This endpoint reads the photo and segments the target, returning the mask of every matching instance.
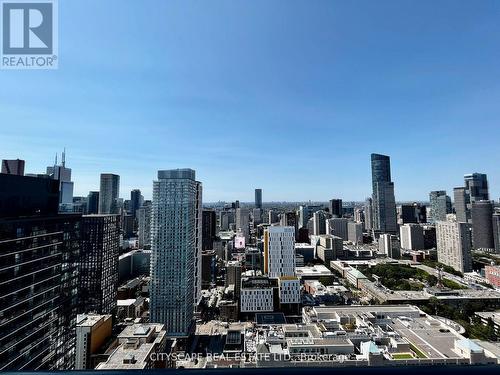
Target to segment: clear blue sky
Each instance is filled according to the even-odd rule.
[[[0,71],[0,157],[27,159],[27,172],[41,172],[52,163],[56,152],[67,148],[67,165],[72,168],[76,196],[98,188],[101,171],[121,174],[121,196],[128,197],[131,188],[140,188],[149,199],[156,170],[191,166],[204,185],[204,200],[253,200],[253,188],[262,187],[264,200],[325,200],[334,197],[360,201],[370,194],[370,153],[375,152],[391,155],[397,200],[427,199],[429,191],[462,185],[464,173],[481,172],[489,175],[492,198],[500,198],[500,0],[339,1],[327,0],[243,0],[212,1],[62,0],[59,5],[59,71]]]

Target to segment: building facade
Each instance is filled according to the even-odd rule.
[[[349,240],[348,239],[348,219],[342,218],[330,218],[332,219],[327,219],[327,234],[330,234],[341,238],[345,241]]]
[[[73,368],[75,352],[75,330],[77,311],[78,271],[77,265],[80,254],[80,224],[81,216],[76,214],[58,214],[59,198],[59,182],[51,179],[0,174],[0,183],[2,187],[0,193],[0,333],[0,370],[49,370],[53,369],[66,370]]]
[[[90,191],[87,198],[87,209],[86,214],[98,214],[99,206],[99,192],[97,191]]]
[[[349,241],[356,245],[359,245],[363,243],[363,224],[361,223],[353,222],[349,222],[348,225],[348,241]]]
[[[271,226],[264,233],[264,262],[265,272],[269,277],[276,278],[282,276],[295,276],[295,230],[293,227]]]
[[[255,189],[255,208],[262,209],[262,189]]]
[[[429,196],[430,202],[430,222],[434,223],[438,221],[446,221],[446,216],[448,212],[448,202],[449,198],[446,193],[443,189],[442,191],[432,191]]]
[[[99,214],[119,214],[119,207],[118,202],[119,194],[120,176],[113,174],[105,173],[100,175],[99,209]]]
[[[424,243],[424,237],[423,226],[416,224],[406,224],[401,226],[400,227],[400,241],[401,249],[406,250],[422,250],[425,248]]]
[[[436,226],[436,231],[437,253],[439,262],[452,267],[456,270],[463,273],[472,271],[472,258],[471,254],[472,242],[472,229],[470,224],[459,222],[438,222]]]
[[[213,250],[213,244],[216,237],[216,229],[217,223],[215,210],[207,209],[203,209],[202,214],[202,250]]]
[[[494,242],[493,225],[493,203],[490,201],[474,201],[471,205],[471,214],[473,233],[473,246],[477,251],[478,249],[490,251],[494,250],[495,246]]]
[[[152,204],[150,200],[146,200],[143,204],[143,206],[137,210],[138,232],[138,240],[139,248],[144,249],[151,249],[151,222],[152,208]]]
[[[153,183],[151,235],[152,250],[151,257],[150,320],[156,322],[165,324],[168,336],[187,336],[191,330],[195,301],[195,281],[197,264],[196,260],[197,252],[197,212],[199,205],[198,196],[200,185],[195,179],[195,171],[191,169],[178,169],[174,170],[158,170],[158,180]]]
[[[373,193],[372,197],[373,203],[373,229],[382,233],[396,233],[398,228],[397,228],[396,205],[395,200],[394,185],[391,179],[390,159],[388,156],[377,154],[371,154],[372,180],[372,185]]]
[[[332,216],[333,217],[340,218],[343,216],[343,212],[342,199],[331,199],[329,202],[329,212]]]
[[[118,215],[99,215],[87,215],[82,217],[82,246],[79,265],[80,280],[79,285],[79,312],[84,313],[111,314],[116,312],[118,280],[118,262],[120,246],[120,224]]]

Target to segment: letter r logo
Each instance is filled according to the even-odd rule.
[[[6,1],[2,3],[2,36],[3,54],[29,54],[44,55],[53,53],[53,5],[50,1],[44,2],[36,2],[30,3],[26,2]]]

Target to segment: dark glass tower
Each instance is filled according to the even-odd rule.
[[[213,210],[204,209],[202,212],[202,250],[213,250],[213,243],[215,239],[216,235],[216,212]]]
[[[473,239],[473,245],[474,249],[487,249],[489,250],[494,249],[493,218],[493,204],[489,201],[477,201],[472,203],[471,215],[472,219]]]
[[[329,211],[331,215],[335,218],[341,218],[343,215],[342,199],[331,199],[329,202]]]
[[[263,209],[262,208],[262,189],[255,189],[255,208]]]
[[[98,213],[99,201],[99,192],[95,191],[91,191],[88,195],[87,212],[87,214],[96,214]]]
[[[142,197],[141,192],[139,189],[135,189],[131,191],[130,208],[130,212],[135,220],[136,217],[136,212],[141,206],[141,199]]]
[[[81,253],[79,265],[80,280],[79,291],[79,312],[85,313],[92,312],[100,314],[110,314],[116,311],[117,302],[119,243],[120,237],[120,232],[119,215],[90,215],[82,217],[82,240]]]
[[[77,307],[78,273],[77,265],[80,249],[80,215],[70,214],[58,215],[59,197],[59,181],[51,179],[1,174],[0,179],[0,366],[1,370],[71,369],[74,365],[75,347],[75,334]]]
[[[465,222],[472,223],[471,211],[473,203],[479,201],[485,201],[489,200],[489,188],[486,174],[476,173],[464,175],[464,187],[459,187],[454,189],[455,207],[456,216],[458,222]]]
[[[496,253],[500,253],[500,212],[495,212],[492,219],[493,225],[493,231],[494,241],[495,251]]]
[[[373,198],[373,215],[372,219],[373,223],[373,229],[381,233],[396,233],[398,228],[397,227],[396,208],[394,190],[394,185],[391,180],[390,159],[388,156],[377,154],[372,154],[371,157]]]
[[[100,183],[99,206],[99,214],[119,214],[118,200],[119,194],[120,176],[114,174],[105,173],[101,174]]]

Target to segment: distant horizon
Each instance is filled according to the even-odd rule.
[[[72,169],[72,180],[74,183],[74,190],[73,195],[76,197],[86,197],[90,191],[99,191],[100,179],[100,174],[104,173],[116,174],[120,176],[120,198],[125,200],[130,198],[130,190],[139,189],[145,200],[152,200],[151,194],[152,184],[156,178],[152,178],[150,187],[141,188],[137,185],[131,184],[127,180],[128,189],[123,191],[122,176],[118,173],[114,171],[97,172],[95,188],[87,191],[78,190],[78,180],[75,180],[75,176],[78,176],[68,160],[68,155],[66,150],[66,167]],[[332,199],[342,199],[343,203],[348,202],[362,203],[371,196],[371,192],[367,193],[364,198],[350,199],[340,196],[333,196],[329,198],[317,199],[308,199],[286,200],[281,199],[265,200],[266,193],[266,189],[262,187],[255,187],[262,189],[263,200],[263,204],[276,203],[325,203]],[[221,199],[211,200],[203,199],[203,204],[230,203],[237,200],[241,203],[246,204],[250,204],[255,201],[253,196],[255,188],[253,188],[247,193],[253,198],[239,199]],[[432,191],[439,190],[446,190],[447,194],[454,201],[453,188],[449,189],[438,189],[430,190],[427,194],[427,198],[413,199],[401,199],[396,195],[396,203],[406,203],[415,202],[422,203],[429,202],[428,194]],[[30,166],[30,162],[22,157],[8,158],[1,156],[1,159],[20,159],[25,160],[26,164],[25,174],[46,174],[46,167],[54,165],[53,163],[40,170],[33,170]],[[490,200],[497,202],[500,200],[491,194],[491,184],[488,173],[488,182],[490,185]],[[184,166],[182,167],[163,168],[158,170],[171,169],[180,169],[189,167]],[[200,180],[197,169],[191,168],[195,170],[197,180],[201,181],[204,188],[203,180]],[[483,173],[485,172],[472,172],[464,173],[464,176],[471,173]],[[395,185],[397,193],[397,181],[392,178]],[[463,177],[462,179],[462,185],[457,184],[455,187],[463,186]],[[58,164],[61,164],[61,160],[58,156]],[[371,180],[367,188],[371,189]],[[393,161],[391,157],[391,171]],[[152,175],[156,175],[157,169]],[[123,193],[127,191],[128,194]]]

